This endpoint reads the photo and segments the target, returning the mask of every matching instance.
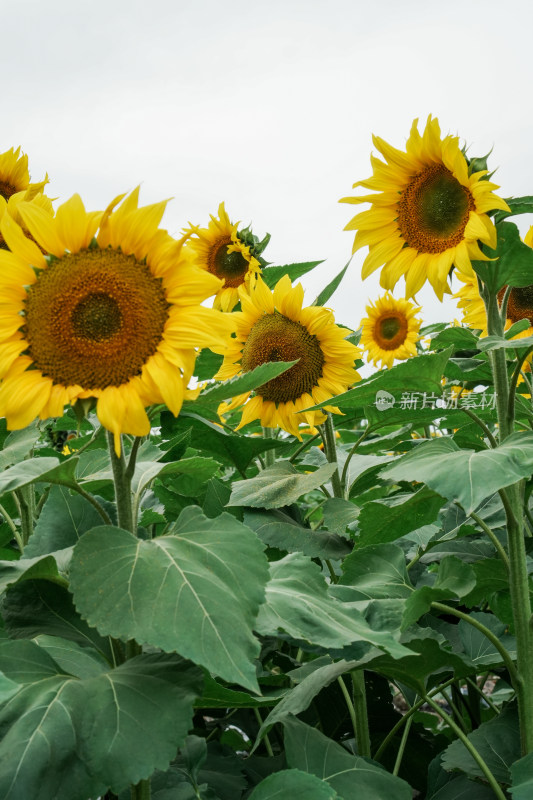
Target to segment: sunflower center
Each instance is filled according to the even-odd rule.
[[[122,314],[115,298],[103,293],[94,293],[81,300],[72,313],[72,327],[76,336],[97,342],[110,338],[119,331],[122,323]]]
[[[533,285],[525,287],[516,287],[512,288],[509,296],[506,316],[514,323],[523,319],[528,319],[530,324],[533,325]],[[498,299],[501,303],[504,294],[507,287],[503,287],[498,293]]]
[[[469,218],[470,211],[475,209],[474,199],[469,189],[463,186],[443,164],[431,164],[412,178],[409,184],[402,193],[398,205],[398,224],[401,234],[407,245],[423,253],[441,253],[463,241],[464,232]]]
[[[310,393],[322,375],[322,369],[325,360],[317,337],[309,333],[304,326],[278,313],[262,316],[253,326],[242,351],[242,371],[247,372],[264,363],[271,362],[300,360],[284,373],[255,390],[265,401],[280,403],[292,402],[305,393]]]
[[[148,267],[132,255],[128,256],[117,250],[95,248],[67,255],[52,261],[28,290],[25,311],[25,332],[34,366],[57,384],[82,386],[86,391],[121,385],[140,373],[148,358],[153,355],[162,339],[169,307],[161,281],[153,276]]]
[[[240,251],[234,251],[228,252],[228,246],[234,243],[229,235],[223,239],[218,241],[215,247],[208,257],[208,271],[225,281],[225,287],[236,287],[242,284],[249,267],[249,263]]]
[[[374,338],[379,347],[384,350],[394,350],[401,346],[405,341],[408,329],[408,324],[407,320],[404,316],[399,314],[388,313],[378,318],[374,328]]]
[[[7,200],[14,194],[18,191],[15,186],[7,182],[0,180],[0,195],[4,197]]]

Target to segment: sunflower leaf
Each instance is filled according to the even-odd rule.
[[[78,457],[74,457],[62,462],[56,457],[43,457],[23,461],[10,467],[0,474],[0,496],[6,493],[38,481],[69,485],[75,483],[74,475],[78,461]]]
[[[230,682],[234,682],[254,691],[258,690],[254,661],[261,647],[252,632],[259,605],[263,601],[268,572],[263,546],[255,534],[229,514],[223,514],[214,520],[206,518],[197,507],[188,507],[182,512],[171,534],[144,541],[119,528],[97,527],[82,536],[75,548],[71,568],[71,588],[78,611],[102,634],[125,640],[134,639],[189,658]]]
[[[488,254],[493,261],[473,261],[472,265],[475,271],[492,292],[497,292],[504,286],[509,285],[513,287],[525,287],[531,285],[531,276],[533,272],[533,249],[524,243],[520,238],[519,230],[515,224],[510,222],[502,222],[497,225],[497,246],[495,250],[487,249]]]
[[[296,501],[300,496],[319,487],[330,480],[333,473],[337,468],[336,464],[325,464],[314,472],[304,475],[300,473],[288,462],[282,462],[261,471],[256,477],[234,483],[230,500],[227,506],[248,506],[268,509],[281,507],[289,505]]]
[[[441,495],[461,504],[467,514],[477,508],[481,502],[499,490],[525,477],[529,477],[533,469],[533,433],[515,433],[496,448],[477,452],[461,449],[449,438],[443,438],[421,443],[412,451],[381,471],[381,477],[395,481],[401,480],[422,482]]]
[[[289,793],[292,800],[307,800],[311,797],[315,800],[340,800],[339,796],[331,786],[318,777],[298,769],[285,769],[269,776],[256,786],[248,800],[278,800]]]
[[[292,282],[310,271],[323,262],[323,260],[318,261],[294,263],[282,266],[270,266],[263,269],[260,275],[269,288],[272,288],[284,275],[288,275]]]
[[[4,798],[53,798],[60,800],[101,796],[109,786],[117,794],[138,781],[149,777],[156,768],[165,769],[184,740],[192,720],[193,700],[201,691],[202,676],[199,669],[175,655],[161,654],[140,655],[113,669],[95,664],[94,674],[84,680],[66,674],[44,649],[29,641],[8,641],[0,645],[0,667],[9,680],[20,684],[19,690],[0,711],[3,738],[0,744],[0,795]],[[72,649],[71,659],[77,655]]]
[[[323,306],[331,297],[335,292],[340,284],[351,262],[353,255],[343,268],[326,287],[322,290],[314,301],[313,305],[318,306]]]
[[[285,372],[298,362],[297,360],[288,362],[267,362],[244,374],[240,374],[201,393],[199,400],[203,405],[214,404],[218,404],[231,398],[251,391],[261,386]]]
[[[497,224],[510,216],[528,213],[533,213],[533,196],[521,196],[523,197],[509,198],[505,198],[505,199],[511,210],[510,212],[500,210],[495,213],[494,220]]]

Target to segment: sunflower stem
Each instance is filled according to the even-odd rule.
[[[325,421],[321,427],[323,435],[324,447],[325,454],[328,462],[337,465],[337,468],[331,477],[331,483],[334,497],[344,499],[344,492],[339,472],[334,428],[331,413],[327,411],[327,416]]]
[[[21,536],[13,520],[5,508],[0,503],[0,513],[11,530],[22,555],[23,547],[23,541]]]
[[[275,452],[273,447],[264,453],[265,468],[267,468],[275,465]],[[262,429],[264,438],[267,439],[272,440],[276,438],[274,429],[269,427],[263,427]]]
[[[21,530],[21,537],[23,548],[27,544],[33,532],[33,519],[32,494],[28,491],[29,487],[26,486],[14,491],[14,493],[18,500],[18,505],[20,510]]]
[[[513,683],[517,696],[520,724],[522,755],[533,751],[533,633],[531,629],[532,618],[524,537],[524,516],[519,482],[500,491],[505,508],[507,521],[507,536],[510,572],[510,588],[512,611],[516,634],[516,675]],[[499,443],[501,444],[512,434],[514,427],[514,410],[509,407],[515,403],[510,391],[505,351],[501,347],[489,352],[496,394],[496,403],[499,431]],[[489,335],[503,336],[504,321],[500,313],[496,293],[485,291],[484,296],[487,315]]]
[[[114,443],[114,437],[112,433],[108,431],[107,436],[115,489],[115,497],[117,509],[117,518],[119,527],[130,532],[134,533],[132,506],[131,481],[131,477],[128,476],[123,448],[121,446],[120,457],[116,453]]]

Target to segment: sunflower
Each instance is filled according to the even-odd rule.
[[[134,191],[114,210],[124,196],[117,198],[105,212],[87,212],[77,194],[59,208],[54,218],[37,204],[21,202],[17,208],[33,239],[26,238],[10,214],[3,214],[0,229],[11,252],[0,250],[0,293],[3,301],[0,322],[0,415],[6,417],[9,429],[21,429],[35,418],[62,416],[64,405],[93,397],[101,424],[114,434],[116,451],[120,452],[120,434],[147,435],[151,426],[144,407],[156,403],[165,403],[176,416],[180,410],[186,385],[194,369],[195,348],[223,344],[231,330],[231,317],[200,305],[220,288],[219,279],[189,265],[180,255],[181,242],[175,242],[159,225],[166,202],[138,208],[138,190]]]
[[[440,301],[445,291],[449,293],[448,276],[453,264],[466,274],[472,274],[471,259],[488,260],[478,246],[478,239],[493,248],[496,244],[496,230],[486,212],[496,209],[510,210],[504,200],[492,193],[497,186],[485,178],[488,171],[484,170],[469,174],[468,162],[459,147],[459,138],[449,135],[442,139],[438,120],[429,117],[422,136],[418,130],[418,120],[414,121],[404,152],[394,148],[378,137],[373,137],[374,144],[386,161],[372,157],[373,176],[367,180],[356,182],[353,188],[361,186],[372,191],[369,195],[344,198],[340,201],[354,204],[371,202],[370,209],[356,215],[344,229],[357,231],[352,252],[369,245],[369,252],[363,264],[362,273],[363,279],[384,264],[379,281],[384,288],[392,290],[403,274],[406,282],[406,298],[413,297],[428,279]]]
[[[51,200],[39,190],[41,185],[34,185],[26,190],[14,194],[6,201],[4,197],[0,195],[0,221],[7,212],[12,217],[23,230],[26,236],[31,236],[19,212],[18,207],[21,202],[32,202],[39,206],[52,217],[54,213]],[[9,249],[3,237],[0,232],[0,249]]]
[[[222,380],[247,372],[266,362],[299,360],[289,370],[255,390],[253,398],[248,392],[235,397],[230,404],[222,404],[218,413],[224,413],[245,403],[239,428],[256,419],[265,427],[279,427],[301,439],[299,424],[305,422],[313,428],[327,418],[321,410],[303,411],[309,407],[325,401],[343,392],[360,378],[354,367],[354,360],[360,356],[359,349],[344,339],[347,332],[336,325],[331,311],[320,306],[302,307],[304,293],[301,284],[292,287],[289,277],[284,275],[272,292],[259,276],[248,295],[242,286],[239,291],[242,311],[231,314],[236,319],[237,333],[227,348],[225,358],[216,378]]]
[[[233,310],[239,299],[238,288],[242,285],[249,286],[251,280],[261,273],[260,263],[251,252],[251,248],[240,238],[237,230],[238,223],[232,224],[222,202],[218,209],[218,219],[212,215],[207,229],[192,225],[186,232],[190,237],[185,245],[184,252],[195,265],[207,271],[223,281],[223,285],[215,296],[214,307],[227,312]]]
[[[395,359],[402,360],[416,355],[416,343],[419,337],[419,329],[422,322],[414,317],[420,309],[408,301],[394,298],[387,293],[373,304],[366,306],[368,317],[362,320],[362,333],[360,343],[368,353],[368,360],[377,365],[381,361],[382,366],[390,368]]]
[[[30,177],[28,169],[28,156],[20,154],[21,149],[19,146],[16,150],[12,148],[4,153],[0,154],[0,196],[6,200],[16,193],[29,189],[36,192],[41,191],[44,186],[48,181],[47,175],[42,182],[35,184],[30,184]]]
[[[452,296],[458,300],[457,306],[462,310],[464,323],[470,327],[481,330],[483,336],[487,336],[487,320],[485,306],[479,292],[478,283],[476,275],[466,275],[458,270],[457,275],[464,285]],[[525,319],[529,321],[530,327],[512,338],[523,338],[533,335],[533,284],[525,287],[513,287],[510,291],[507,304],[505,330],[516,322]],[[524,243],[533,248],[533,225],[524,238]],[[507,287],[503,286],[498,293],[498,301],[502,301]]]

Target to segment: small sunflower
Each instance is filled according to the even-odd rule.
[[[364,246],[370,247],[362,269],[363,279],[383,265],[379,281],[385,289],[392,290],[401,277],[406,276],[406,298],[413,297],[428,279],[439,299],[449,291],[448,276],[453,264],[466,274],[472,274],[471,259],[488,260],[478,246],[478,239],[493,248],[496,244],[496,230],[486,212],[496,209],[509,210],[506,202],[492,192],[499,187],[486,179],[487,169],[469,174],[468,162],[459,147],[459,138],[449,135],[442,139],[438,120],[429,116],[423,135],[418,132],[418,120],[414,120],[404,153],[377,137],[373,137],[374,144],[386,161],[371,156],[373,177],[353,184],[369,189],[374,193],[364,196],[344,198],[340,201],[355,204],[370,202],[371,208],[355,216],[345,229],[356,230],[353,252]]]
[[[51,200],[40,191],[36,191],[35,186],[12,195],[6,202],[4,197],[0,195],[0,221],[7,212],[23,230],[26,236],[32,238],[18,210],[20,202],[31,202],[39,206],[53,218],[54,212]],[[9,249],[3,237],[0,232],[0,249]]]
[[[248,288],[251,280],[261,273],[260,261],[251,253],[251,247],[240,238],[238,232],[238,223],[232,224],[222,202],[218,209],[218,219],[212,215],[208,227],[191,226],[187,233],[190,237],[185,246],[184,251],[194,264],[222,280],[224,284],[215,296],[214,307],[226,312],[231,311],[239,301],[239,287],[243,285]]]
[[[466,275],[458,270],[457,275],[464,285],[452,296],[458,300],[457,306],[462,310],[463,322],[472,328],[481,330],[483,336],[487,336],[487,320],[485,306],[479,292],[477,275]],[[527,318],[531,326],[513,338],[523,338],[533,335],[533,284],[525,287],[513,287],[510,292],[507,305],[505,331],[514,323]],[[533,225],[524,237],[524,241],[529,247],[533,247]],[[503,286],[498,293],[498,299],[501,303],[507,287]]]
[[[362,320],[362,332],[360,344],[368,353],[368,360],[377,365],[380,361],[382,366],[391,367],[394,360],[402,360],[416,355],[416,343],[419,338],[419,329],[422,322],[414,317],[420,309],[408,301],[394,298],[387,293],[374,303],[365,307],[368,317]]]
[[[44,186],[48,181],[47,175],[42,182],[35,184],[30,184],[30,177],[28,169],[28,155],[21,155],[21,149],[19,146],[17,149],[11,148],[4,153],[0,154],[0,196],[6,200],[16,193],[30,189],[36,193],[42,190]]]
[[[223,404],[218,413],[224,413],[245,403],[239,427],[257,419],[265,427],[279,427],[301,439],[299,424],[305,422],[313,428],[327,418],[321,410],[302,411],[309,407],[325,401],[343,392],[361,378],[353,366],[360,353],[359,349],[345,339],[346,332],[335,324],[332,312],[320,306],[302,307],[304,293],[301,283],[292,288],[289,276],[284,276],[271,292],[260,277],[250,289],[250,295],[242,286],[239,292],[242,311],[231,314],[236,320],[237,331],[226,350],[225,360],[215,378],[222,380],[247,372],[266,362],[299,360],[289,370],[255,390],[254,396],[250,398],[250,392],[235,397],[230,404]],[[328,407],[331,412],[337,409]]]
[[[175,242],[159,225],[166,202],[139,208],[137,189],[114,210],[124,196],[116,199],[105,212],[87,212],[77,194],[59,208],[54,218],[37,204],[21,202],[17,208],[33,239],[27,238],[10,214],[3,214],[0,229],[10,251],[0,250],[0,289],[3,310],[0,321],[0,415],[6,417],[9,429],[21,429],[35,419],[62,416],[64,405],[94,397],[99,421],[114,434],[116,451],[120,451],[120,433],[144,436],[151,430],[145,406],[164,402],[175,415],[179,414],[186,386],[194,368],[195,348],[223,344],[232,328],[231,317],[200,305],[220,288],[220,280],[186,263],[180,255],[181,242]]]

